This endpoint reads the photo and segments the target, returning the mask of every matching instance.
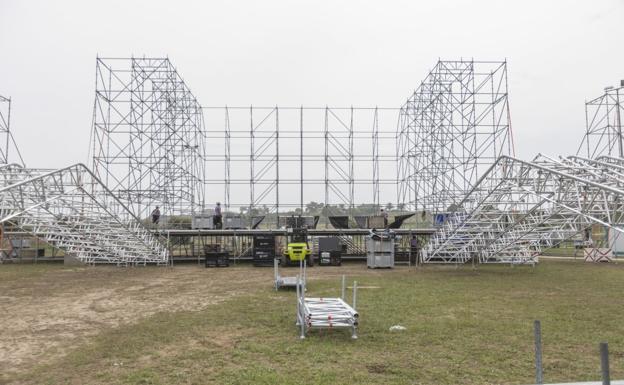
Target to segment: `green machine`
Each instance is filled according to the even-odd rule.
[[[307,228],[289,228],[287,231],[287,246],[284,250],[283,265],[299,264],[302,260],[307,260],[307,265],[312,267],[313,263],[312,252],[308,245],[307,232]]]

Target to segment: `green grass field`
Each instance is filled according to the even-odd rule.
[[[162,310],[113,326],[93,324],[98,333],[78,339],[63,351],[53,348],[40,363],[30,365],[1,379],[10,383],[217,384],[529,384],[534,379],[532,326],[534,318],[542,321],[545,380],[549,383],[600,379],[598,345],[602,340],[610,343],[612,378],[624,378],[624,323],[623,318],[624,266],[545,261],[536,267],[481,266],[477,269],[448,267],[400,268],[389,271],[368,271],[362,264],[342,268],[364,288],[359,291],[358,305],[361,321],[358,340],[351,340],[348,331],[315,332],[300,342],[294,322],[295,294],[291,292],[274,292],[271,287],[271,270],[244,266],[210,271],[195,266],[175,267],[185,276],[193,275],[186,283],[208,279],[232,288],[234,292],[220,302],[188,310]],[[340,268],[310,268],[309,296],[338,296]],[[21,273],[27,280],[55,279],[55,265],[49,274],[39,266],[0,267],[0,278],[9,277],[1,286],[19,279]],[[74,269],[64,275],[76,280],[75,289],[80,290],[83,274],[110,274],[108,268]],[[251,278],[243,291],[235,291],[234,273]],[[140,271],[138,280],[149,280],[152,274],[163,275],[162,269],[148,268]],[[390,332],[388,328],[397,324],[406,326],[405,332]],[[178,291],[174,282],[167,289],[174,297]]]

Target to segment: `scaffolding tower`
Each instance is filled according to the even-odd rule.
[[[619,87],[607,87],[602,95],[585,103],[586,121],[586,131],[584,137],[578,150],[576,155],[584,155],[590,158],[596,158],[600,156],[613,156],[624,158],[624,139],[622,131],[622,117],[624,117],[624,79]]]
[[[507,83],[507,62],[466,60],[450,61],[440,60],[401,108],[397,130],[396,149],[398,165],[397,174],[397,202],[403,202],[408,210],[424,210],[434,213],[452,211],[487,168],[503,155],[514,155],[510,118]]]
[[[164,215],[187,215],[202,209],[204,205],[205,143],[202,110],[197,100],[168,58],[98,58],[96,62],[96,84],[91,141],[92,168],[95,174],[139,218],[145,218],[155,206],[160,206]]]
[[[15,159],[19,159],[20,164],[23,166],[24,162],[11,131],[10,118],[11,120],[11,98],[0,95],[0,164],[9,164],[11,158]],[[13,151],[10,157],[10,148]],[[15,155],[12,155],[14,151]]]

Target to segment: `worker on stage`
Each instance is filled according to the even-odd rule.
[[[221,229],[222,227],[222,212],[220,204],[220,202],[217,202],[214,210],[214,214],[213,218],[214,218],[213,224],[215,229]]]
[[[382,209],[380,211],[380,215],[383,217],[384,227],[385,228],[389,227],[388,226],[388,213]]]
[[[157,207],[152,211],[151,215],[153,224],[158,225],[161,214],[159,208],[159,206],[155,206]]]

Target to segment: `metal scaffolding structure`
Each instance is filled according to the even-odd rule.
[[[303,211],[307,202],[316,201],[327,207],[329,215],[333,208],[340,207],[347,213],[358,203],[376,207],[395,200],[396,174],[394,148],[396,122],[398,109],[373,107],[369,108],[355,107],[340,108],[324,107],[204,107],[204,115],[207,143],[211,150],[206,159],[210,177],[206,179],[207,202],[223,201],[227,210],[253,211],[262,208],[269,212],[298,209]]]
[[[9,164],[12,158],[18,158],[23,166],[24,162],[18,148],[11,131],[11,127],[10,123],[11,117],[11,98],[0,95],[0,164]],[[10,152],[11,148],[15,154],[10,156]]]
[[[0,224],[11,223],[81,261],[87,263],[145,264],[150,263],[167,264],[169,254],[164,242],[150,232],[111,191],[106,188],[86,166],[79,164],[57,170],[28,169],[16,164],[0,165]]]
[[[150,207],[161,205],[168,214],[193,213],[206,202],[222,201],[226,211],[274,213],[296,209],[303,212],[308,202],[317,202],[325,208],[325,214],[351,214],[355,204],[365,204],[376,210],[391,201],[401,210],[425,209],[431,212],[445,211],[462,198],[483,171],[501,155],[513,153],[507,94],[507,62],[440,61],[402,108],[322,107],[200,107],[168,59],[98,59],[92,143],[93,171],[138,215],[145,218]]]
[[[140,218],[145,218],[155,206],[160,206],[164,215],[190,214],[204,208],[205,142],[201,107],[168,58],[96,58],[96,84],[91,143],[92,169],[97,177]]]
[[[308,202],[316,201],[326,215],[352,215],[357,204],[365,204],[375,211],[394,200],[398,209],[434,214],[440,221],[428,244],[422,248],[421,260],[425,263],[497,263],[534,264],[543,249],[585,235],[591,224],[599,224],[619,233],[624,233],[624,143],[621,130],[622,103],[619,97],[624,88],[607,88],[604,95],[586,103],[587,131],[577,156],[555,159],[540,155],[531,161],[515,159],[509,109],[506,61],[440,60],[401,108],[325,107],[202,107],[167,58],[96,58],[96,90],[90,146],[93,172],[80,164],[57,170],[39,170],[8,163],[10,99],[0,96],[0,148],[0,211],[0,223],[11,222],[88,263],[166,263],[170,255],[159,239],[140,223],[156,205],[167,215],[189,215],[203,210],[206,202],[224,201],[224,209],[253,215],[298,210],[303,213]]]
[[[531,163],[507,156],[500,157],[475,184],[465,197],[457,205],[458,209],[448,215],[445,222],[423,251],[423,262],[428,263],[465,263],[471,261],[479,263],[536,263],[538,256],[544,248],[551,247],[582,233],[595,222],[620,233],[624,233],[622,217],[624,213],[624,162],[621,158],[603,157],[596,160],[574,156],[557,160],[539,154]]]
[[[397,202],[405,203],[408,210],[425,210],[433,213],[451,211],[475,184],[484,171],[503,155],[514,155],[510,118],[507,85],[507,61],[498,62],[469,60],[449,61],[440,60],[401,108],[397,130],[396,151],[398,162],[397,179],[398,183]]]
[[[301,276],[296,277],[297,305],[296,324],[300,330],[300,339],[305,339],[306,335],[310,330],[335,329],[343,328],[351,330],[351,339],[357,339],[357,330],[359,323],[359,314],[356,309],[357,297],[357,281],[354,281],[352,286],[353,298],[351,306],[345,300],[345,277],[343,274],[342,281],[341,297],[306,297],[306,282],[301,279]]]
[[[603,95],[585,103],[586,119],[586,132],[576,155],[583,155],[593,159],[603,155],[614,156],[624,158],[624,137],[622,131],[622,118],[624,115],[624,81],[622,81],[622,86],[617,88],[611,87],[607,87]]]

